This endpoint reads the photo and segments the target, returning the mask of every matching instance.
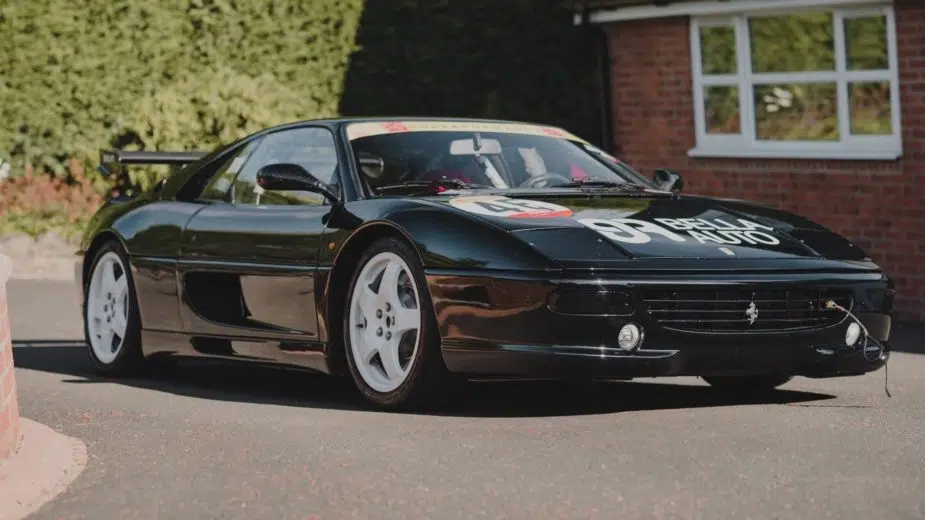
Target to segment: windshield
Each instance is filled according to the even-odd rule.
[[[441,183],[456,187],[486,188],[495,190],[555,188],[589,186],[633,186],[652,187],[651,183],[632,168],[597,148],[561,130],[539,126],[499,123],[419,122],[356,123],[349,126],[347,132],[362,174],[374,192],[396,185]]]

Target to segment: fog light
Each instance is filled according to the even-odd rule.
[[[846,345],[850,347],[855,345],[858,341],[860,337],[862,330],[859,324],[853,321],[848,327],[846,332],[845,339]]]
[[[642,330],[638,325],[631,323],[623,326],[620,330],[618,336],[618,344],[621,349],[627,351],[632,351],[639,347],[642,341]]]

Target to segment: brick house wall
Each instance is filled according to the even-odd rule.
[[[0,463],[14,453],[18,446],[20,438],[20,421],[13,362],[11,334],[11,322],[8,312],[8,304],[6,294],[6,283],[11,273],[11,263],[8,257],[0,254]]]
[[[690,18],[686,16],[602,23],[609,44],[613,115],[613,153],[638,169],[650,173],[657,167],[669,167],[683,174],[686,192],[751,200],[801,214],[848,237],[864,249],[897,281],[896,317],[901,320],[925,320],[925,2],[918,0],[896,0],[893,5],[896,23],[903,157],[891,161],[701,158],[689,157],[687,151],[695,146],[695,137]]]

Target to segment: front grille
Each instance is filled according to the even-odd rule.
[[[644,302],[651,317],[665,328],[689,332],[780,332],[806,330],[826,327],[840,322],[845,316],[843,312],[825,307],[826,300],[831,299],[846,309],[851,309],[852,299],[850,290],[819,288],[699,288],[669,288],[647,291],[644,296]]]

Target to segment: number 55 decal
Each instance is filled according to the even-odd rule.
[[[451,205],[469,213],[506,218],[542,218],[569,217],[573,215],[572,210],[566,207],[546,202],[521,199],[515,199],[499,196],[476,196],[474,197],[457,197],[449,201]]]

